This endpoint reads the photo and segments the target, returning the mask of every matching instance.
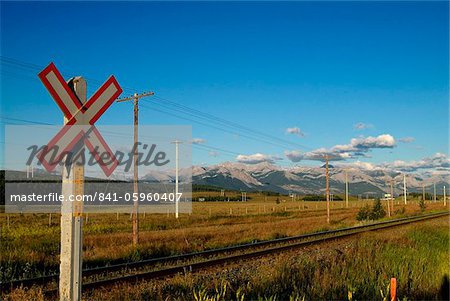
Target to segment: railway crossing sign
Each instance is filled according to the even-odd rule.
[[[47,170],[52,171],[59,163],[64,163],[62,175],[62,194],[64,198],[61,208],[61,239],[60,262],[59,295],[61,301],[81,300],[82,260],[82,231],[83,219],[82,215],[83,205],[82,201],[70,202],[70,196],[84,196],[84,163],[73,154],[78,154],[86,146],[102,169],[105,175],[109,176],[119,164],[117,159],[94,124],[123,91],[112,75],[90,99],[86,101],[86,81],[81,77],[75,77],[66,82],[54,64],[50,63],[38,76],[41,80],[65,116],[65,125],[36,156]]]
[[[53,171],[67,153],[73,150],[75,146],[84,143],[96,160],[102,169],[105,175],[109,176],[118,165],[118,161],[98,130],[95,128],[94,124],[116,99],[123,92],[114,76],[111,76],[87,102],[83,103],[79,99],[64,80],[62,76],[54,64],[50,63],[43,71],[39,73],[39,77],[63,113],[67,120],[64,126],[37,156],[37,157],[48,172]],[[107,156],[100,156],[100,154],[107,154]]]

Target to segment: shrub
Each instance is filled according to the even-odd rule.
[[[359,210],[358,214],[357,214],[356,218],[358,221],[371,220],[376,220],[382,218],[386,216],[386,212],[382,206],[381,202],[379,199],[374,202],[374,204],[372,208],[368,205],[367,204]]]
[[[425,211],[426,207],[425,201],[421,198],[420,197],[419,204],[418,202],[419,207],[423,213]]]
[[[369,205],[366,204],[365,206],[360,209],[356,217],[357,220],[359,221],[368,220],[369,218],[370,212],[371,214]]]
[[[375,220],[380,219],[386,216],[386,213],[381,203],[381,201],[382,200],[378,199],[376,200],[375,200],[371,213],[369,216],[369,217],[371,220]]]

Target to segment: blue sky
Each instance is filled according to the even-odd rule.
[[[352,146],[351,138],[359,139],[350,161],[358,160],[374,163],[417,160],[439,153],[448,153],[449,73],[449,2],[364,2],[239,2],[225,3],[203,2],[162,3],[156,2],[1,2],[1,116],[54,124],[61,123],[61,113],[37,77],[38,69],[53,61],[65,76],[84,75],[88,80],[90,94],[110,75],[114,74],[121,85],[127,88],[124,94],[152,90],[158,97],[141,101],[140,120],[142,124],[193,124],[193,137],[205,140],[193,149],[193,164],[209,164],[233,160],[240,154],[244,161],[251,161],[256,157],[244,157],[260,153],[260,158],[288,166],[293,164],[318,165],[315,161],[303,160],[292,163],[284,154],[292,152],[308,160],[308,155],[320,148],[332,149],[337,145]],[[114,104],[99,121],[100,124],[130,124],[132,120],[132,105]],[[172,106],[173,102],[237,123],[241,128],[218,130],[224,126],[213,118],[199,119],[198,113]],[[378,137],[384,133],[395,138],[395,145],[383,145],[382,137],[368,146],[367,137]],[[245,132],[243,126],[270,136],[262,137],[254,132]],[[362,145],[364,158],[353,156],[362,149],[357,145]],[[2,123],[21,123],[3,118]],[[362,129],[354,128],[357,123],[363,123]]]

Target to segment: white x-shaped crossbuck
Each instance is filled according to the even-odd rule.
[[[52,63],[37,75],[41,80],[63,113],[67,120],[64,126],[37,156],[40,161],[47,171],[52,172],[57,165],[61,163],[65,156],[72,151],[74,147],[80,143],[84,143],[96,160],[104,172],[107,177],[112,173],[119,163],[111,150],[94,124],[123,91],[115,79],[112,75],[94,94],[84,105],[71,89],[53,63]]]

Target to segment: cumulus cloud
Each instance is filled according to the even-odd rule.
[[[378,170],[383,169],[383,168],[373,163],[365,162],[361,161],[357,160],[359,161],[344,163],[340,163],[336,166],[338,166],[342,168],[351,168],[369,170]]]
[[[202,144],[206,143],[206,140],[201,138],[193,138],[190,142],[193,144]]]
[[[370,137],[363,138],[365,137],[355,138],[351,139],[351,141],[350,145],[357,149],[361,149],[382,148],[392,148],[394,147],[396,143],[394,137],[388,134],[384,134],[376,137],[368,136]]]
[[[351,159],[363,157],[369,157],[368,153],[373,149],[382,148],[392,148],[396,146],[396,142],[393,136],[387,134],[383,134],[376,137],[368,136],[370,137],[360,137],[351,139],[349,144],[336,145],[329,149],[321,148],[301,154],[297,151],[286,151],[285,155],[291,162],[298,162],[301,160],[309,160],[324,161],[327,155],[329,159],[334,161]]]
[[[434,169],[445,170],[450,171],[450,160],[446,154],[441,153],[437,153],[432,156],[424,158],[420,160],[414,161],[408,161],[398,160],[391,163],[384,163],[383,166],[389,168],[401,171],[405,171],[410,172],[419,170],[424,169]]]
[[[368,136],[370,137],[364,137],[352,138],[349,144],[341,145],[337,145],[331,148],[331,152],[343,153],[348,152],[352,152],[360,155],[365,152],[369,151],[370,149],[381,148],[392,148],[396,146],[395,138],[391,135],[387,134],[383,134],[376,137]]]
[[[289,134],[296,135],[300,137],[304,137],[305,135],[301,130],[300,128],[296,127],[291,127],[293,128],[288,128],[286,129],[286,133]]]
[[[371,124],[361,122],[357,122],[359,123],[354,124],[353,128],[356,130],[363,130],[375,127]]]
[[[254,153],[256,154],[246,155],[238,155],[235,160],[241,163],[251,164],[255,164],[264,162],[273,163],[276,161],[282,160],[283,159],[277,156],[263,154],[259,153]]]
[[[403,172],[416,172],[421,171],[431,173],[429,172],[445,174],[450,172],[450,161],[449,157],[445,154],[441,153],[437,153],[430,157],[426,157],[420,160],[416,160],[408,161],[398,160],[391,162],[386,162],[377,164],[373,163],[358,161],[355,162],[341,163],[337,166],[346,167],[369,170],[387,170]]]
[[[287,151],[284,153],[287,159],[295,163],[304,160],[325,161],[328,155],[329,161],[338,161],[352,158],[350,153],[337,153],[331,152],[325,148],[321,148],[315,150],[303,153],[297,150]]]
[[[285,151],[285,156],[292,162],[298,162],[302,160],[303,158],[303,156],[301,152],[297,150],[294,150],[290,151]]]
[[[399,138],[398,141],[404,143],[411,143],[415,141],[415,138],[413,137],[402,137],[404,138]]]
[[[343,160],[350,159],[354,156],[350,153],[346,152],[332,152],[324,148],[323,148],[311,151],[304,154],[304,158],[307,160],[320,161],[325,161],[328,156],[328,161],[338,161]]]

